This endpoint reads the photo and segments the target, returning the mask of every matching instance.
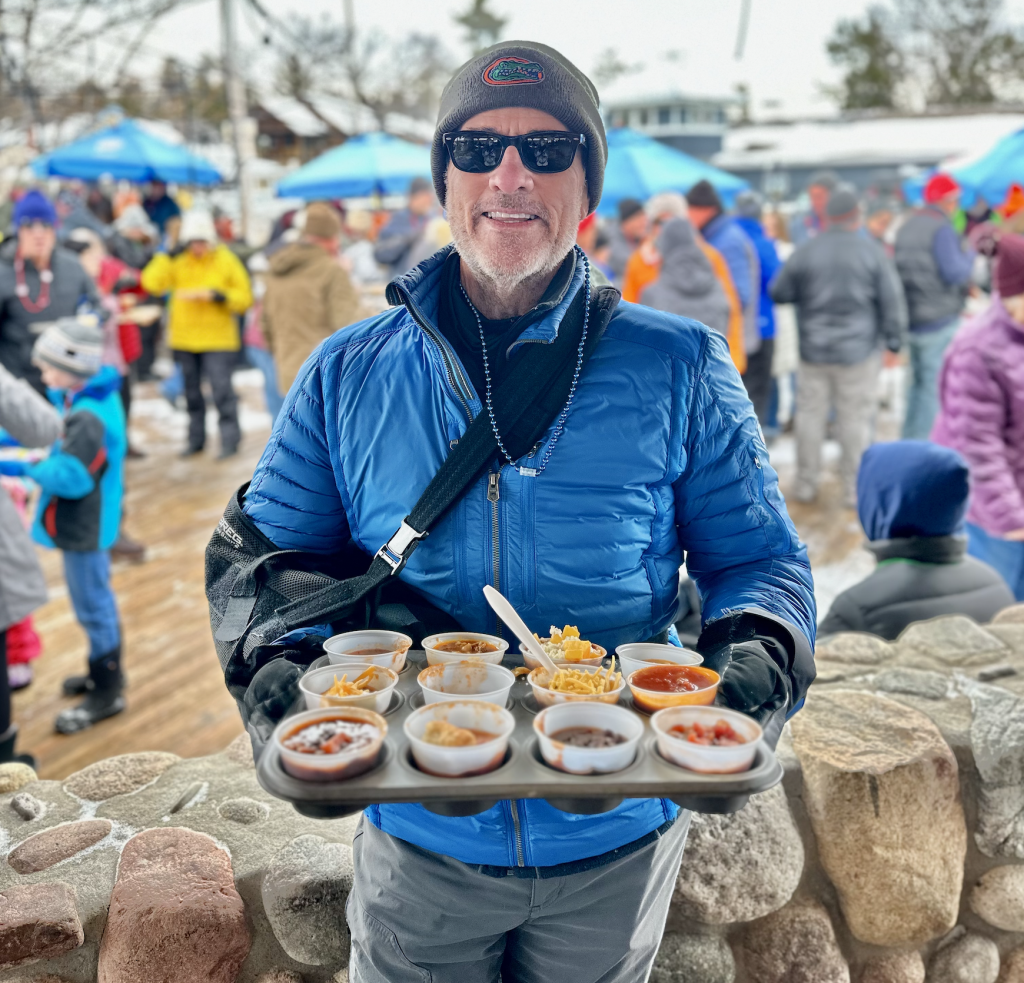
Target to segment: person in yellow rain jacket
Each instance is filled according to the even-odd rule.
[[[169,345],[182,372],[189,419],[188,445],[182,455],[187,457],[202,452],[205,444],[205,402],[200,384],[204,374],[209,382],[218,412],[221,444],[219,459],[237,454],[241,434],[238,420],[237,401],[231,379],[241,344],[237,317],[252,305],[252,294],[248,275],[241,261],[225,246],[218,242],[212,218],[208,212],[196,209],[186,212],[182,219],[179,241],[184,247],[176,256],[158,253],[143,270],[141,281],[144,290],[155,296],[170,295]]]

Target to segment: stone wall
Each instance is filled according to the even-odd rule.
[[[985,628],[955,616],[914,625],[894,644],[863,635],[834,635],[818,648],[819,677],[804,709],[787,728],[778,749],[786,769],[785,781],[733,816],[695,816],[665,938],[651,979],[659,983],[925,983],[1024,983],[1024,606],[1015,606]],[[0,769],[0,983],[144,983],[315,983],[348,980],[344,906],[352,877],[351,840],[356,820],[307,820],[257,786],[247,738],[240,738],[218,755],[188,760],[157,752],[106,759],[60,782],[40,781],[21,765]]]

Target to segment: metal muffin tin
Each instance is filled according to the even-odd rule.
[[[614,773],[579,776],[561,772],[543,762],[532,724],[538,708],[525,677],[516,679],[507,706],[517,721],[504,763],[492,772],[468,778],[437,778],[416,769],[402,726],[407,716],[424,703],[416,675],[426,665],[424,652],[411,652],[385,716],[390,726],[378,765],[353,779],[330,783],[307,782],[290,776],[281,766],[279,753],[268,743],[257,766],[257,777],[262,787],[274,796],[290,802],[303,815],[318,818],[335,818],[359,812],[370,804],[419,803],[433,813],[448,816],[468,816],[483,812],[501,800],[541,798],[560,810],[578,814],[597,814],[616,808],[624,798],[667,798],[684,808],[703,813],[730,813],[742,809],[750,795],[768,790],[781,780],[784,772],[773,751],[761,741],[752,768],[739,774],[707,775],[688,771],[663,760],[658,751],[647,713],[636,711],[646,724],[635,761],[628,768]],[[634,710],[628,688],[619,704]],[[328,664],[327,655],[312,663],[310,670]],[[505,661],[512,667],[516,656],[512,654]],[[294,710],[305,709],[302,702]]]

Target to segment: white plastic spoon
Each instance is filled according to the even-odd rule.
[[[558,672],[558,668],[531,632],[525,623],[505,597],[493,587],[486,584],[483,588],[484,595],[490,606],[506,625],[511,629],[525,648],[538,660],[549,675],[553,676]]]

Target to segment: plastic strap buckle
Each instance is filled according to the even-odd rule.
[[[384,561],[391,569],[391,576],[396,575],[404,566],[419,540],[427,536],[428,532],[418,532],[404,519],[400,527],[387,543],[378,550],[376,556]]]

